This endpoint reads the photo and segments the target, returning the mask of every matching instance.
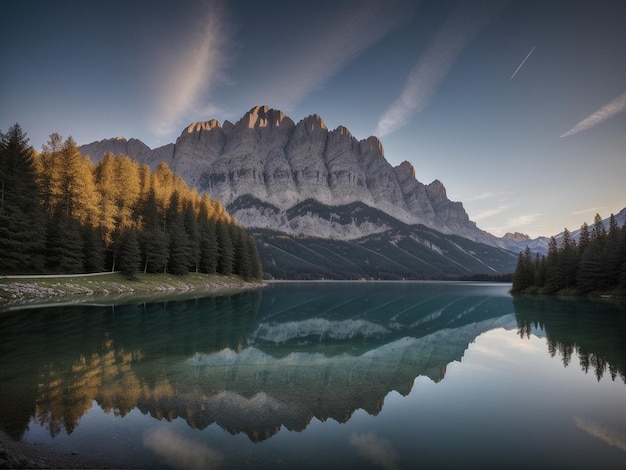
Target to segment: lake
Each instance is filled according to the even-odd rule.
[[[75,452],[118,467],[163,468],[623,468],[626,461],[626,304],[603,299],[512,298],[505,284],[413,282],[279,282],[260,290],[231,295],[108,305],[74,305],[24,309],[0,313],[0,427],[12,437],[67,453]]]

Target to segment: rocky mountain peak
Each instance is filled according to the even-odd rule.
[[[351,132],[344,126],[341,125],[337,127],[333,132],[342,135],[352,136]]]
[[[327,130],[326,125],[320,116],[316,114],[306,116],[301,122],[309,131],[320,130]]]
[[[446,188],[445,187],[441,181],[437,179],[436,179],[428,185],[428,190],[434,194],[436,194],[441,198],[447,198]]]
[[[262,106],[257,106],[248,111],[238,123],[238,124],[246,127],[250,129],[268,128],[281,127],[285,126],[292,127],[295,125],[291,119],[285,116],[285,115],[282,111],[271,109],[266,105]]]
[[[530,240],[530,237],[526,234],[525,234],[518,232],[510,233],[512,232],[508,232],[502,237],[504,238],[512,240],[519,242]]]
[[[364,152],[377,154],[384,157],[384,150],[381,142],[376,136],[371,136],[366,139],[360,141],[361,151]]]
[[[186,133],[188,134],[196,132],[206,131],[210,131],[216,128],[221,128],[220,122],[215,119],[211,119],[211,120],[203,122],[198,122],[192,123],[182,132],[181,136]]]
[[[400,179],[404,180],[411,179],[415,179],[415,169],[411,163],[407,161],[403,161],[402,163],[394,168]]]

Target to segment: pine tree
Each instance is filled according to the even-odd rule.
[[[131,280],[136,278],[141,262],[141,254],[135,229],[130,229],[125,231],[120,240],[119,259],[118,265],[120,272]]]
[[[84,271],[88,273],[93,273],[105,271],[104,247],[99,231],[93,227],[88,226],[83,228],[82,234],[83,244]]]
[[[139,238],[144,262],[144,266],[143,271],[153,273],[166,271],[169,255],[169,238],[163,227],[163,218],[159,213],[158,206],[154,189],[150,188],[147,198],[141,210],[141,214],[143,225]]]
[[[249,246],[246,239],[247,237],[245,232],[238,226],[234,225],[230,225],[229,233],[233,244],[234,255],[233,272],[244,279],[250,279],[251,277],[252,268],[249,250]]]
[[[189,272],[190,257],[189,240],[184,225],[184,218],[181,209],[179,193],[175,191],[171,194],[167,217],[167,230],[169,237],[169,254],[168,271],[177,275],[183,275]]]
[[[598,214],[596,214],[594,220],[594,225],[593,225],[590,237],[590,241],[601,244],[603,245],[606,235],[606,230],[603,223],[602,217]]]
[[[84,272],[83,242],[79,227],[76,221],[72,219],[61,210],[55,213],[50,221],[48,232],[46,254],[46,264],[50,270],[60,273],[80,273]]]
[[[592,241],[581,256],[577,276],[577,287],[580,292],[584,294],[603,289],[606,287],[606,276],[605,267],[602,258],[603,248],[601,243]]]
[[[517,266],[513,278],[512,293],[521,293],[533,285],[535,276],[534,264],[532,260],[530,248],[527,246],[524,252],[519,254]]]
[[[626,289],[626,219],[621,229],[620,238],[619,248],[620,270],[619,281],[618,285],[620,289]]]
[[[230,276],[233,272],[234,250],[232,241],[229,234],[228,223],[220,221],[216,226],[216,232],[218,244],[218,263],[217,272],[226,276]]]
[[[200,271],[204,273],[212,274],[216,273],[218,262],[218,245],[215,221],[211,219],[211,205],[207,195],[202,197],[198,219],[198,224],[200,239],[200,250],[199,257]]]
[[[541,289],[545,287],[546,278],[546,274],[545,257],[540,257],[538,252],[535,259],[535,271],[534,284],[537,288]]]
[[[574,287],[576,283],[576,276],[578,265],[578,259],[577,250],[575,242],[571,237],[569,230],[566,227],[563,232],[563,239],[557,262],[555,286],[557,290],[565,288],[566,289]]]
[[[620,281],[620,275],[622,262],[620,254],[621,230],[618,225],[616,220],[614,214],[611,214],[609,220],[609,230],[606,237],[606,242],[603,250],[602,257],[605,267],[607,289],[616,288]]]
[[[28,139],[19,125],[15,123],[6,134],[0,133],[0,272],[41,272],[44,264],[43,252],[46,238],[44,214],[40,207],[36,168],[32,149],[28,144]]]
[[[587,247],[590,241],[590,234],[588,225],[585,221],[580,228],[578,246],[579,256],[583,253]]]
[[[256,242],[252,235],[248,235],[247,238],[248,246],[248,250],[251,262],[250,279],[260,280],[263,276],[263,270],[261,261]]]
[[[188,239],[189,261],[188,268],[195,273],[200,271],[199,265],[200,259],[200,234],[198,222],[198,218],[194,209],[192,201],[188,200],[183,203],[183,218],[184,228]]]
[[[548,246],[548,252],[546,256],[545,267],[546,265],[546,280],[544,290],[545,293],[550,294],[556,293],[560,287],[557,270],[558,270],[559,254],[557,241],[554,236],[552,236]]]

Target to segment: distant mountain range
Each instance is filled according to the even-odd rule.
[[[137,139],[113,138],[81,146],[80,150],[97,163],[105,153],[124,154],[153,168],[163,161],[191,186],[220,200],[239,222],[256,233],[266,272],[280,277],[292,268],[308,277],[332,276],[337,262],[342,266],[344,277],[379,277],[381,259],[395,260],[385,265],[386,277],[443,278],[460,274],[510,272],[514,270],[517,255],[529,242],[515,236],[499,238],[479,229],[469,218],[461,203],[448,200],[444,186],[438,179],[427,185],[416,180],[414,168],[408,161],[394,167],[385,159],[381,142],[375,136],[359,141],[343,126],[330,131],[318,115],[306,117],[296,124],[282,112],[262,105],[253,108],[234,124],[228,121],[221,124],[215,120],[192,124],[185,129],[175,143],[152,149]],[[362,252],[366,248],[380,257],[371,260]],[[350,252],[350,256],[341,256],[342,252]]]

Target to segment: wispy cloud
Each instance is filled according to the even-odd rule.
[[[466,196],[461,199],[466,202],[477,201],[481,201],[498,198],[502,199],[507,193],[506,191],[486,191],[486,192],[475,194],[471,194]]]
[[[473,2],[461,2],[460,6],[454,10],[439,29],[435,36],[411,71],[401,94],[387,109],[380,117],[375,132],[380,137],[390,134],[401,127],[415,114],[420,112],[427,107],[435,94],[439,85],[450,71],[458,57],[469,45],[485,25],[491,21],[501,9],[501,2],[496,3],[486,2],[479,3]]]
[[[394,0],[381,1],[371,0],[358,3],[356,8],[346,8],[334,13],[334,19],[327,30],[320,31],[315,41],[309,41],[305,44],[297,43],[293,54],[285,57],[283,63],[275,67],[276,73],[268,76],[266,82],[254,91],[255,98],[275,105],[286,111],[290,111],[310,93],[322,88],[331,77],[337,73],[346,65],[367,49],[378,42],[391,31],[408,21],[413,14],[414,2]]]
[[[603,206],[598,206],[600,207],[588,208],[579,210],[571,212],[572,215],[581,215],[591,213],[598,213],[602,211],[605,207]]]
[[[505,205],[504,205],[498,207],[485,210],[474,216],[471,218],[475,221],[478,221],[492,217],[501,213],[505,211],[510,207]]]
[[[540,213],[531,213],[529,214],[524,214],[513,217],[507,219],[497,226],[486,227],[485,230],[495,235],[500,236],[507,232],[521,231],[525,231],[525,227],[533,225],[535,229],[538,228],[534,224],[544,215]],[[476,217],[473,218],[475,221]]]
[[[530,214],[525,214],[521,215],[508,219],[507,226],[512,227],[517,227],[529,225],[533,223],[543,215],[540,213],[532,213]]]
[[[225,66],[229,63],[228,46],[232,30],[226,19],[225,6],[219,0],[205,0],[197,9],[198,15],[189,25],[189,30],[183,34],[186,41],[181,41],[178,50],[170,50],[167,58],[162,65],[162,81],[155,91],[158,98],[150,125],[151,131],[159,137],[166,135],[197,116],[214,114],[217,110],[208,100],[207,95],[217,82],[222,79]]]
[[[581,121],[568,131],[560,136],[562,138],[571,136],[594,127],[619,114],[626,111],[626,91],[609,103],[603,106],[595,112],[585,119]]]

